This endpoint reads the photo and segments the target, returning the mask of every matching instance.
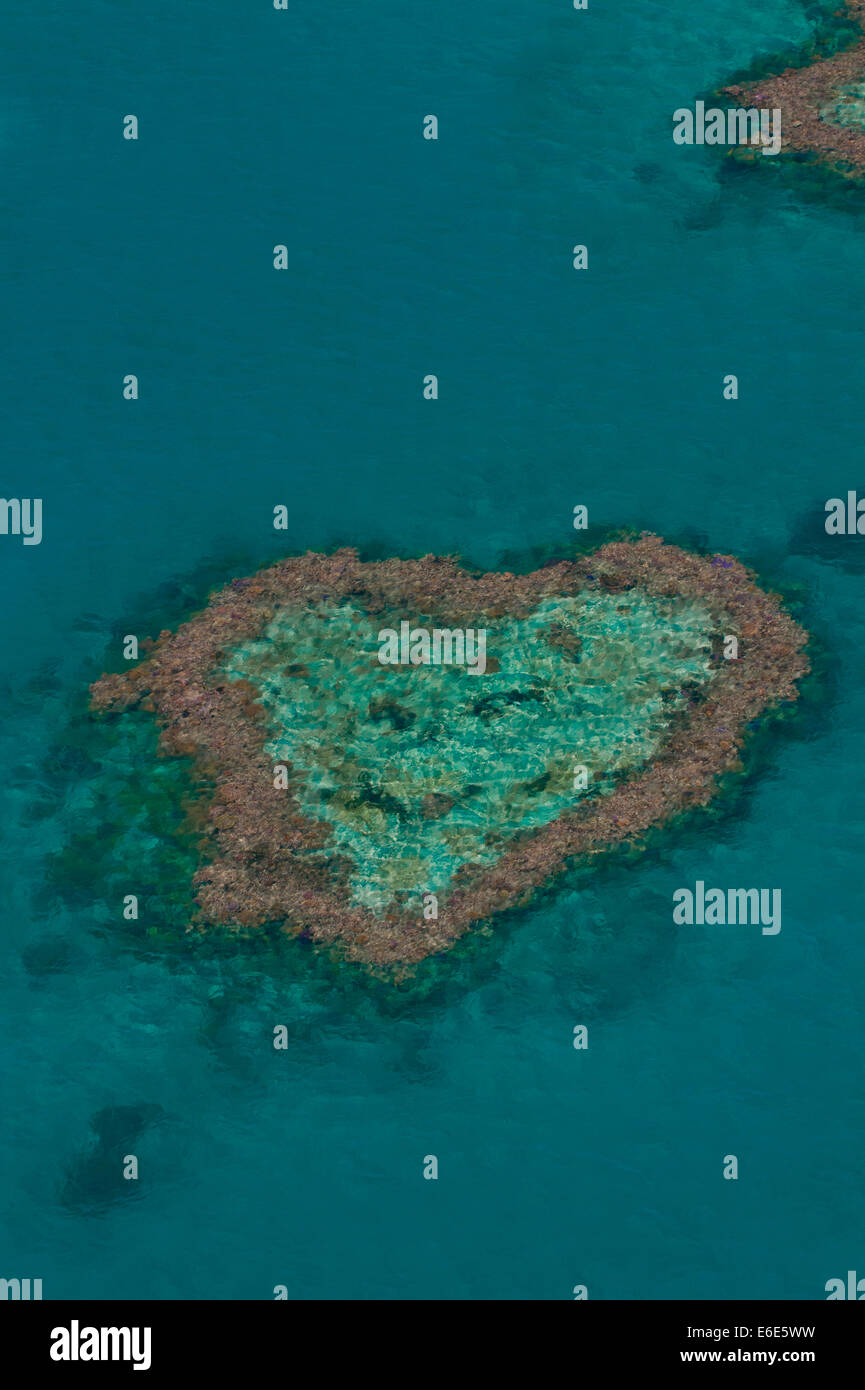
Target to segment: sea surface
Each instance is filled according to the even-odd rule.
[[[0,269],[6,342],[0,492],[44,499],[43,543],[1,536],[0,745],[1,1277],[42,1278],[45,1298],[271,1298],[278,1284],[294,1299],[570,1299],[579,1283],[596,1299],[812,1298],[865,1261],[862,844],[865,827],[865,634],[862,542],[822,533],[824,501],[863,484],[865,199],[766,158],[745,169],[715,150],[674,146],[671,115],[762,55],[807,43],[823,10],[790,0],[569,5],[568,0],[378,0],[271,8],[270,0],[154,0],[146,6],[46,0],[8,9],[0,22]],[[629,525],[744,558],[813,632],[813,671],[796,712],[754,736],[747,778],[724,790],[714,811],[670,827],[639,852],[614,856],[443,961],[416,987],[384,987],[292,945],[170,944],[147,921],[183,858],[172,837],[180,792],[148,741],[89,726],[84,697],[129,634],[152,635],[202,604],[211,586],[292,551],[353,543],[366,554],[456,553],[483,567],[569,545],[579,502],[596,530]],[[701,879],[709,886],[782,888],[783,928],[673,926],[672,893]],[[121,919],[122,893],[141,894],[138,933]],[[117,1178],[127,1153],[139,1157],[139,1181]],[[140,400],[121,398],[126,373],[140,376]],[[421,138],[424,115],[439,115],[439,141]],[[139,116],[140,140],[122,139],[124,115]],[[439,400],[421,396],[426,373],[439,376]],[[739,376],[739,400],[721,397],[727,373]],[[288,246],[289,270],[273,270],[274,245]],[[588,270],[572,269],[574,245],[589,247]],[[738,1156],[738,1181],[722,1179],[725,1155]],[[274,506],[288,507],[288,531],[273,531]],[[438,1157],[438,1181],[423,1180],[425,1156]],[[588,1050],[572,1047],[576,1025],[589,1027]],[[122,843],[121,872],[102,869]]]

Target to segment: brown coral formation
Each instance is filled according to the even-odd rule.
[[[782,151],[813,155],[847,177],[860,178],[865,174],[865,108],[860,119],[848,124],[831,115],[843,92],[862,87],[865,94],[865,0],[847,0],[838,14],[846,14],[864,36],[845,51],[832,57],[818,57],[809,67],[784,69],[780,74],[767,76],[747,86],[733,85],[721,89],[740,106],[781,110]],[[738,154],[753,157],[754,151],[739,150]]]
[[[718,775],[737,766],[746,725],[767,708],[797,697],[796,681],[809,669],[803,649],[808,636],[732,556],[699,557],[644,533],[638,541],[610,543],[577,561],[556,563],[529,574],[469,573],[448,557],[362,563],[354,550],[289,558],[249,578],[234,580],[176,632],[163,631],[145,660],[127,673],[106,675],[92,687],[92,707],[107,714],[139,705],[156,713],[166,753],[191,756],[215,785],[208,812],[207,862],[195,876],[200,930],[209,924],[249,930],[278,921],[286,932],[336,947],[353,959],[379,965],[415,962],[451,946],[470,926],[523,903],[570,860],[634,838],[678,812],[710,801]],[[455,875],[433,922],[406,910],[379,915],[350,901],[347,860],[320,855],[330,833],[326,824],[304,819],[290,790],[274,790],[272,761],[265,752],[267,732],[254,685],[225,678],[221,664],[228,649],[257,636],[285,603],[359,601],[369,613],[397,607],[408,613],[447,613],[451,626],[478,627],[493,613],[526,616],[544,597],[599,590],[618,592],[635,587],[655,596],[698,596],[717,614],[721,631],[739,635],[739,660],[713,659],[717,668],[702,697],[672,727],[658,758],[608,795],[575,803],[572,811],[511,841],[493,866],[465,865]],[[430,800],[424,814],[435,817],[444,808]]]

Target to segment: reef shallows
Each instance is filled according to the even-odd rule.
[[[725,94],[735,98],[738,106],[781,110],[782,151],[810,156],[847,177],[859,180],[865,177],[865,6],[865,0],[847,0],[837,13],[850,27],[854,40],[844,51],[832,54],[816,54],[810,65],[788,68],[744,85],[734,84],[721,89]],[[736,152],[740,157],[754,158],[754,151],[744,148]]]
[[[469,929],[527,901],[569,861],[638,837],[677,812],[709,802],[720,774],[737,767],[747,725],[769,707],[797,698],[797,680],[808,671],[805,632],[733,556],[699,556],[646,533],[528,573],[473,573],[448,556],[364,562],[351,550],[291,557],[225,587],[174,633],[164,630],[136,667],[103,677],[90,688],[94,711],[118,714],[137,705],[155,713],[165,754],[190,757],[210,788],[195,889],[197,909],[190,931],[218,927],[249,933],[269,923],[374,966],[407,965],[448,948]],[[383,665],[380,633],[411,626],[486,633],[485,670],[430,659]]]

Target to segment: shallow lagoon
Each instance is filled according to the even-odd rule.
[[[380,912],[407,893],[420,910],[423,893],[444,890],[461,864],[492,862],[515,831],[547,823],[574,804],[574,767],[584,767],[592,792],[613,789],[616,777],[645,764],[662,740],[672,715],[684,704],[683,685],[700,686],[709,676],[713,614],[696,600],[665,602],[637,593],[546,600],[526,619],[501,620],[487,633],[487,651],[497,664],[479,681],[467,667],[381,667],[377,634],[387,623],[350,604],[283,612],[268,626],[263,639],[234,652],[227,671],[259,688],[274,731],[266,749],[275,762],[288,761],[302,814],[333,827],[332,852],[348,852],[353,862],[352,899]],[[436,817],[423,813],[424,797],[444,797],[453,805]],[[566,650],[575,641],[581,646],[577,657]]]

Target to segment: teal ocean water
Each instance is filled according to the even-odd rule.
[[[279,1283],[295,1298],[569,1298],[578,1283],[594,1298],[823,1298],[825,1282],[864,1261],[861,864],[865,699],[861,553],[856,540],[822,536],[823,502],[862,481],[864,195],[837,194],[776,165],[742,170],[710,150],[673,146],[671,114],[762,54],[806,42],[821,12],[794,1],[571,7],[563,0],[302,5],[156,0],[146,7],[48,1],[2,18],[2,284],[7,338],[2,495],[44,499],[42,544],[2,536],[0,999],[3,1020],[2,1277],[42,1277],[45,1297],[270,1298]],[[760,736],[747,783],[632,856],[615,856],[437,966],[420,990],[384,988],[291,946],[171,945],[121,922],[118,892],[137,892],[159,922],[174,911],[167,882],[183,879],[176,772],[153,758],[146,730],[94,732],[83,715],[85,692],[123,636],[179,620],[218,582],[293,550],[354,543],[370,554],[454,552],[487,567],[537,547],[567,547],[577,502],[597,528],[632,524],[740,556],[788,595],[815,638],[815,675],[795,716]],[[672,893],[696,882],[783,889],[783,931],[673,926]],[[117,1181],[123,1154],[139,1156],[139,1182]],[[130,870],[107,878],[112,835]],[[139,142],[120,138],[125,114],[139,116]],[[739,401],[722,400],[724,374],[739,375]],[[439,141],[420,138],[427,113],[439,115]],[[120,395],[126,373],[140,376],[139,401]],[[426,373],[439,375],[440,399],[421,398]],[[589,270],[572,269],[574,244],[589,246]],[[726,1154],[739,1157],[739,1181],[721,1179]],[[273,271],[275,244],[289,247],[289,271]],[[273,532],[275,505],[288,506],[289,531]],[[426,1154],[439,1157],[439,1181],[421,1177]],[[589,1050],[572,1048],[575,1025],[589,1026]]]

